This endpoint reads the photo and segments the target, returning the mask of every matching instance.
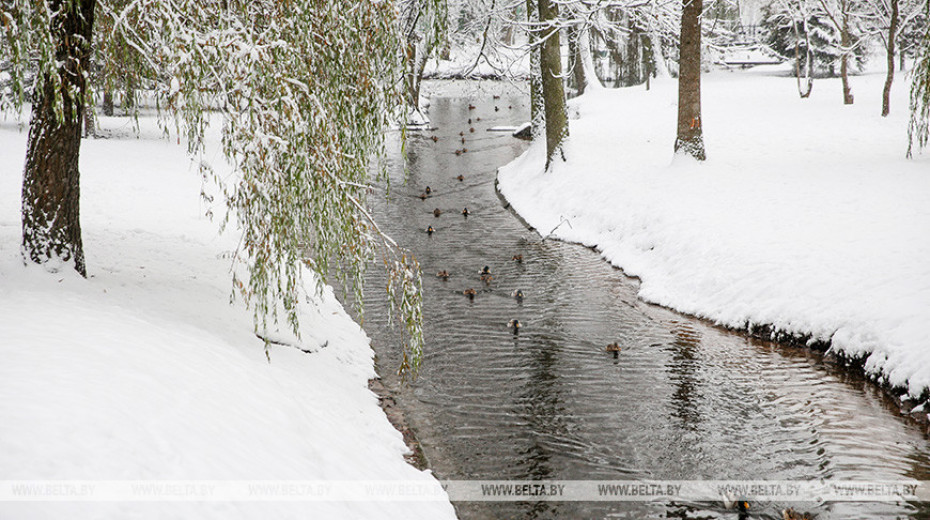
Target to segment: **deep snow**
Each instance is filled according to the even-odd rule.
[[[906,161],[907,81],[898,73],[893,92],[891,117],[880,118],[882,73],[852,77],[856,105],[843,106],[839,79],[816,80],[811,99],[799,99],[794,78],[774,74],[775,69],[708,73],[703,80],[703,124],[708,160],[702,164],[673,154],[678,84],[673,80],[655,81],[651,92],[639,87],[616,90],[594,89],[571,102],[570,138],[565,149],[566,162],[555,160],[549,172],[543,172],[544,142],[535,143],[525,154],[499,171],[499,188],[513,207],[542,234],[597,247],[606,259],[641,281],[641,298],[731,327],[770,325],[785,333],[831,341],[834,351],[866,359],[866,372],[917,397],[930,386],[930,197],[930,152]]]
[[[102,118],[106,139],[85,139],[81,153],[82,222],[89,277],[84,280],[69,270],[51,275],[39,266],[24,266],[20,258],[20,190],[27,132],[8,118],[0,126],[0,365],[0,480],[289,480],[312,481],[396,480],[433,485],[436,478],[407,464],[402,436],[391,426],[366,382],[375,375],[369,339],[328,290],[302,313],[305,354],[295,348],[271,347],[271,364],[252,330],[251,313],[239,303],[230,306],[230,253],[236,246],[236,234],[217,235],[217,224],[205,218],[200,193],[203,186],[182,145],[163,138],[152,117],[144,117],[138,138],[124,118]],[[0,502],[0,518],[37,518],[455,518],[449,500],[422,502],[245,502]],[[221,156],[213,152],[212,159],[220,168]]]

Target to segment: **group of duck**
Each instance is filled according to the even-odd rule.
[[[487,285],[490,285],[494,278],[489,266],[485,265],[479,272],[479,279]],[[520,330],[523,325],[518,319],[510,319],[507,325],[514,335],[518,335]],[[612,353],[616,359],[621,349],[619,343],[615,342],[609,344],[605,347],[605,351]],[[522,303],[525,297],[524,292],[520,289],[516,289],[510,294],[518,303]],[[473,301],[479,292],[474,288],[470,287],[463,291],[464,296]],[[419,196],[420,200],[425,200],[433,194],[432,188],[427,185],[424,190]],[[451,275],[448,270],[441,270],[437,272],[436,276],[443,281],[447,281]],[[514,254],[510,260],[518,264],[522,264],[524,259],[522,254]],[[444,212],[438,207],[432,211],[434,217],[440,217]],[[425,231],[430,236],[437,231],[430,224]],[[471,213],[466,206],[460,213],[467,219]],[[460,174],[455,178],[460,181],[464,181],[464,176]]]
[[[488,265],[485,265],[479,273],[479,279],[488,286],[494,278]],[[517,335],[522,325],[518,319],[511,319],[508,323],[508,328],[512,330],[514,335]],[[522,289],[515,289],[511,295],[518,303],[522,303],[524,296]],[[462,293],[472,301],[479,292],[474,288],[467,288]],[[420,195],[421,200],[425,200],[432,195],[433,191],[430,186],[426,186],[424,191]],[[451,275],[448,270],[441,270],[435,275],[442,280],[447,281]],[[514,254],[511,259],[515,263],[523,263],[523,254]],[[433,210],[434,217],[440,217],[443,211],[438,207]],[[436,230],[430,225],[425,230],[427,234],[431,236]],[[466,218],[472,213],[465,207],[460,213]],[[457,180],[464,181],[464,175],[458,175]]]

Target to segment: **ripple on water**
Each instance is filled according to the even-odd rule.
[[[493,112],[493,105],[472,101],[479,108],[467,111],[468,99],[434,99],[430,111],[438,141],[414,135],[407,148],[411,161],[406,185],[399,161],[392,163],[392,199],[371,198],[386,231],[415,252],[424,270],[426,354],[418,381],[404,388],[389,375],[398,363],[396,332],[387,328],[384,303],[376,296],[367,301],[366,324],[388,384],[394,387],[435,471],[443,478],[518,479],[875,479],[928,478],[930,450],[920,431],[900,421],[868,385],[824,364],[812,352],[751,340],[637,300],[637,284],[586,248],[545,239],[526,229],[500,202],[493,188],[495,170],[523,151],[524,145],[504,135],[486,133],[488,126],[519,123],[526,110]],[[586,517],[651,518],[728,517],[718,504],[566,503],[484,503],[455,505],[462,518],[563,518]],[[823,518],[930,517],[926,507],[909,504],[802,504]],[[773,519],[786,504],[759,504],[754,513]],[[370,287],[384,287],[383,275],[372,269]],[[465,131],[468,153],[458,156],[450,152],[462,146],[460,132]],[[486,285],[478,273],[487,264],[495,279]],[[515,337],[506,324],[515,317],[524,325]],[[616,357],[603,348],[618,341],[623,349]],[[479,291],[473,302],[461,293],[469,286]],[[429,184],[434,194],[423,202],[417,196]],[[509,296],[517,288],[526,293],[522,304]],[[464,121],[481,116],[472,135]],[[434,277],[440,269],[452,273],[446,282]],[[438,231],[430,237],[422,231],[430,224]],[[523,254],[523,264],[511,261],[513,254]],[[466,220],[460,213],[466,205],[472,213]],[[438,206],[444,213],[436,219],[431,211]],[[521,107],[519,97],[506,102]]]

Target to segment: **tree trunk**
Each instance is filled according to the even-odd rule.
[[[25,260],[41,264],[58,262],[71,263],[82,276],[86,276],[79,215],[79,155],[86,88],[85,76],[89,63],[95,0],[74,0],[69,9],[65,0],[50,0],[50,11],[60,13],[52,22],[51,31],[55,41],[61,88],[59,92],[55,91],[50,77],[43,82],[43,87],[34,91],[22,192],[22,253]],[[56,113],[58,99],[61,99],[61,120]]]
[[[102,108],[104,115],[109,116],[113,116],[114,112],[114,103],[112,91],[108,89],[104,92]]]
[[[851,47],[851,42],[849,28],[848,11],[848,3],[841,3],[843,21],[841,31],[841,43],[843,51],[841,58],[841,75],[843,92],[844,104],[849,105],[854,103],[854,97],[851,91],[848,78],[848,68],[849,54]]]
[[[677,135],[674,149],[676,153],[685,153],[698,160],[702,160],[706,158],[702,132],[701,111],[701,32],[700,17],[703,9],[702,0],[684,0],[681,22],[679,72],[679,93]]]
[[[543,103],[542,84],[540,68],[540,46],[538,45],[537,26],[539,22],[539,18],[536,0],[526,0],[527,15],[527,19],[530,29],[528,36],[530,51],[530,102],[531,124],[532,134],[534,138],[538,135],[543,125],[544,116]]]
[[[562,152],[562,142],[568,135],[568,127],[564,88],[561,75],[561,57],[558,24],[558,5],[548,0],[538,0],[539,17],[544,28],[541,36],[543,40],[541,45],[540,60],[545,117],[547,152],[546,170],[556,152]]]
[[[575,27],[568,28],[570,69],[572,73],[572,77],[577,96],[584,94],[587,84],[583,61],[581,55],[581,45],[580,38],[587,37],[587,33],[584,32]]]
[[[799,95],[803,99],[807,98],[811,95],[813,83],[813,56],[812,52],[809,32],[806,19],[803,22],[804,26],[805,42],[805,55],[804,66],[806,69],[806,86],[802,88],[801,75],[801,68],[802,68],[800,56],[800,36],[797,20],[791,20],[795,35],[795,70]]]
[[[96,129],[94,114],[94,110],[90,108],[85,105],[83,122],[84,124],[84,132],[83,137],[96,137],[95,127]]]
[[[894,77],[895,67],[894,57],[895,51],[895,40],[897,31],[898,17],[898,0],[890,0],[890,22],[887,43],[887,74],[883,90],[882,115],[884,117],[888,116],[890,109],[890,93]]]
[[[571,58],[572,77],[575,81],[575,89],[579,96],[583,94],[588,85],[588,79],[585,75],[584,62],[581,57],[581,38],[588,38],[588,33],[576,27],[571,27],[568,32],[569,54]]]

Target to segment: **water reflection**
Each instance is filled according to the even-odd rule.
[[[374,209],[388,233],[415,252],[423,268],[427,350],[419,381],[402,388],[392,374],[398,363],[396,332],[389,330],[380,291],[384,277],[374,270],[370,274],[366,321],[387,386],[394,388],[434,470],[441,478],[458,479],[868,479],[929,478],[930,448],[920,429],[899,420],[880,393],[858,378],[820,363],[816,353],[746,339],[637,300],[637,284],[583,247],[542,239],[503,208],[494,190],[495,169],[523,151],[523,143],[486,130],[492,125],[520,123],[527,115],[518,95],[496,102],[516,109],[495,111],[489,94],[484,102],[463,98],[434,98],[430,115],[438,130],[410,138],[408,183],[399,160],[392,165],[390,198],[373,197]],[[456,503],[461,518],[735,518],[719,504],[612,502]],[[813,510],[820,519],[929,517],[925,504],[800,504],[797,509]],[[785,504],[756,504],[751,513],[753,518],[777,518]],[[516,338],[506,325],[513,318],[525,324]],[[495,278],[486,286],[478,273],[487,264]],[[623,346],[616,358],[604,349],[612,341]],[[468,286],[478,290],[473,302],[461,294]],[[426,201],[417,197],[428,184],[434,192]],[[526,293],[522,303],[510,296],[516,288]],[[449,270],[447,282],[435,277],[438,270]],[[429,224],[438,230],[430,237],[423,231]],[[466,205],[472,213],[466,220],[460,212]],[[523,263],[511,261],[514,254],[523,254]]]

